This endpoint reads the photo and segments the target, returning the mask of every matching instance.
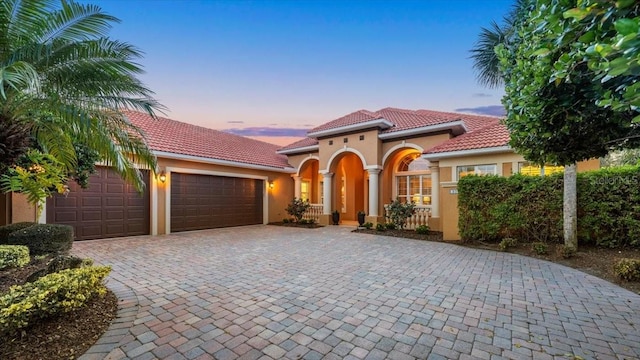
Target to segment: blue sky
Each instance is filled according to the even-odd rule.
[[[298,135],[307,129],[359,109],[377,110],[388,106],[401,108],[451,111],[499,105],[503,89],[488,89],[477,85],[469,54],[481,27],[490,25],[491,20],[500,20],[512,4],[512,0],[333,1],[207,1],[96,0],[88,2],[100,5],[106,12],[123,20],[112,30],[111,37],[137,45],[145,54],[142,64],[147,72],[141,79],[157,93],[157,98],[168,108],[167,117],[216,129],[235,129],[236,133],[251,135],[267,134],[268,140],[284,144],[291,140],[281,135]]]

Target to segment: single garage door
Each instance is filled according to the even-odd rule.
[[[123,181],[117,173],[106,167],[97,167],[98,172],[90,177],[88,189],[81,189],[75,182],[69,182],[70,192],[66,197],[58,194],[48,199],[46,208],[47,216],[47,223],[65,224],[73,226],[76,240],[84,240],[126,236],[145,235],[150,233],[149,171],[143,171],[143,178],[147,186],[143,194],[139,194],[133,186]]]
[[[234,226],[259,224],[263,224],[263,204],[264,184],[263,180],[218,176],[193,174],[171,173],[171,232],[185,231]]]

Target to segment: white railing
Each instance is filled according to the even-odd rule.
[[[414,213],[411,217],[407,218],[405,229],[413,230],[417,227],[421,225],[428,225],[428,221],[431,214],[431,205],[416,205],[414,209]],[[384,204],[385,214],[385,218],[389,221],[389,213],[388,204]]]
[[[311,205],[308,210],[307,210],[303,216],[303,219],[308,220],[314,220],[316,223],[320,221],[319,220],[320,215],[322,215],[323,211],[323,204],[309,204]]]

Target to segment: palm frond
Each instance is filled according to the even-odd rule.
[[[42,25],[40,33],[36,34],[34,41],[38,43],[45,44],[55,40],[60,40],[73,42],[78,41],[82,41],[98,37],[106,37],[112,27],[111,23],[120,21],[118,18],[105,14],[99,6],[93,5],[84,5],[70,1],[62,1],[62,9],[53,12],[45,18],[42,18]]]
[[[477,41],[473,48],[470,50],[471,54],[470,58],[473,59],[473,67],[476,71],[476,78],[481,85],[493,88],[503,85],[503,80],[499,65],[499,60],[495,51],[496,46],[503,44],[507,41],[507,32],[495,22],[492,22],[490,28],[482,28]]]

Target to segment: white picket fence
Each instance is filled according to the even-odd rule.
[[[414,213],[411,217],[407,218],[407,223],[406,221],[405,229],[413,230],[421,225],[428,225],[428,221],[431,213],[431,206],[420,205],[416,205],[414,209]],[[385,204],[384,209],[385,207],[385,215],[386,219],[389,219],[389,213],[388,204]]]

